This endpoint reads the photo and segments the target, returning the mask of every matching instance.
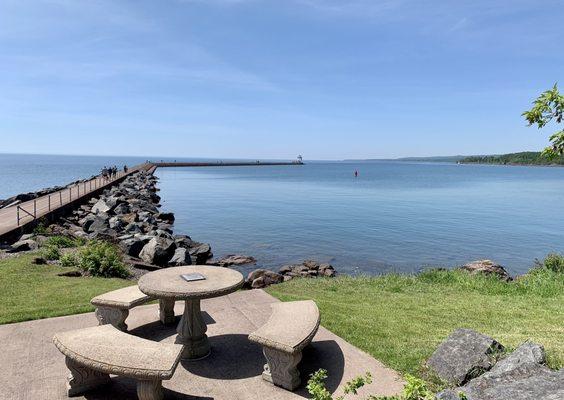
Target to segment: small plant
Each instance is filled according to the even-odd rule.
[[[126,278],[130,275],[129,271],[123,262],[121,254],[115,245],[101,241],[90,241],[78,254],[78,267],[91,276],[112,277]]]
[[[61,256],[59,260],[61,264],[62,267],[77,267],[79,263],[79,262],[76,255],[72,253],[66,253]]]
[[[46,223],[44,219],[41,219],[37,225],[35,227],[33,231],[34,234],[39,235],[48,233],[48,229]]]
[[[61,256],[59,249],[57,247],[50,245],[48,245],[43,248],[41,252],[42,257],[48,260],[58,260]]]
[[[372,383],[372,377],[370,373],[366,373],[364,376],[360,376],[346,383],[344,389],[345,396],[341,396],[334,399],[329,391],[326,389],[325,382],[328,376],[326,370],[321,369],[311,375],[307,385],[307,390],[311,396],[311,400],[343,400],[347,394],[358,395],[358,390],[367,384]],[[369,396],[366,400],[435,400],[435,395],[428,387],[425,381],[410,375],[405,375],[406,384],[401,395],[397,396]],[[460,392],[458,395],[461,400],[467,400],[466,394]]]
[[[79,246],[84,244],[84,240],[80,239],[74,239],[68,236],[64,236],[58,235],[60,236],[52,236],[47,239],[46,245],[50,245],[59,248],[71,248]]]

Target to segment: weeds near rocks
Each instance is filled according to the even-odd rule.
[[[76,258],[77,266],[87,274],[93,276],[126,278],[130,276],[130,272],[124,263],[120,252],[116,246],[110,243],[101,241],[90,241],[84,248],[80,250]],[[71,267],[73,260],[69,258],[65,261]]]
[[[347,395],[358,395],[358,390],[368,384],[372,383],[372,375],[368,372],[362,376],[357,377],[345,384],[344,391],[344,395],[334,399],[329,391],[327,390],[324,382],[328,376],[326,370],[321,369],[312,374],[307,384],[307,390],[311,396],[311,400],[344,400]],[[435,395],[428,387],[424,381],[408,374],[405,376],[406,382],[402,394],[397,396],[370,396],[365,400],[435,400]],[[467,397],[463,393],[459,393],[459,398],[463,400]]]
[[[51,245],[49,245],[44,247],[41,251],[41,253],[42,257],[48,260],[58,260],[61,256],[60,252],[58,247]]]
[[[61,256],[59,260],[62,267],[78,267],[79,262],[77,257],[76,254],[72,253],[66,253]]]
[[[555,273],[564,273],[564,255],[559,254],[555,253],[549,253],[542,262],[538,260],[535,263],[537,269],[546,269],[551,271]]]

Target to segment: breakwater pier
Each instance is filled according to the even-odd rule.
[[[102,191],[119,183],[128,176],[142,170],[152,174],[158,168],[185,167],[217,167],[264,166],[302,165],[302,161],[284,162],[264,162],[260,161],[252,162],[148,162],[130,168],[127,172],[118,172],[116,176],[111,179],[105,178],[100,175],[68,185],[63,188],[27,201],[21,202],[16,201],[12,204],[0,209],[0,242],[22,234],[31,229],[41,219],[49,220],[60,216],[85,202]]]

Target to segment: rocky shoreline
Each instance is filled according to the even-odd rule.
[[[104,240],[117,244],[123,253],[126,262],[131,266],[142,271],[132,275],[139,276],[145,270],[151,270],[173,266],[202,264],[232,267],[257,263],[253,257],[241,255],[228,255],[219,259],[212,259],[213,255],[210,244],[193,241],[190,236],[174,234],[173,229],[175,218],[173,213],[161,211],[160,198],[157,185],[158,178],[147,172],[141,171],[127,177],[123,182],[105,190],[98,196],[91,198],[87,203],[72,211],[70,215],[47,227],[51,234],[90,240]],[[246,279],[246,288],[262,288],[298,277],[336,277],[336,271],[331,265],[307,260],[300,264],[283,266],[277,272],[260,268],[249,273]],[[46,238],[27,233],[7,249],[9,253],[36,250]],[[34,193],[16,196],[5,201],[7,205],[16,201],[25,201],[59,189],[58,187],[45,189]]]
[[[129,176],[120,183],[103,191],[99,196],[91,198],[87,203],[74,210],[71,215],[48,227],[52,234],[85,239],[101,239],[117,244],[122,251],[126,262],[133,267],[142,271],[181,265],[205,264],[226,267],[234,267],[257,263],[253,257],[236,254],[214,259],[210,244],[194,241],[190,236],[174,234],[173,229],[175,218],[173,213],[161,211],[160,198],[157,185],[158,178],[144,170]],[[334,277],[338,274],[332,265],[311,260],[307,260],[299,264],[285,265],[275,271],[268,269],[258,268],[247,274],[245,287],[250,288],[262,288],[300,277],[312,278],[319,277]],[[473,274],[477,273],[493,275],[505,281],[512,281],[511,277],[503,267],[489,260],[478,260],[459,267]],[[30,234],[21,236],[20,240],[8,247],[8,252],[18,252],[38,249],[42,238],[34,238]],[[50,188],[34,193],[34,195],[44,194],[57,188]]]

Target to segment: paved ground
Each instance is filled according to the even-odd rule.
[[[163,383],[166,399],[197,400],[236,400],[240,399],[259,400],[287,400],[308,398],[303,386],[294,394],[268,384],[261,377],[264,361],[260,347],[247,340],[247,335],[267,320],[270,313],[270,303],[278,301],[261,290],[239,292],[216,299],[204,300],[202,304],[213,353],[204,360],[181,363],[172,379]],[[45,400],[66,399],[65,380],[68,373],[64,364],[64,358],[50,341],[55,332],[96,325],[97,321],[92,313],[48,319],[0,326],[0,400]],[[386,368],[379,362],[325,329],[321,327],[311,346],[305,352],[300,369],[302,377],[322,367],[329,371],[328,389],[340,393],[344,382],[369,370],[374,375],[374,383],[361,393],[391,395],[400,391],[403,386],[398,373]],[[127,321],[130,333],[153,340],[174,341],[175,331],[156,322],[157,305],[149,305],[133,309]],[[136,399],[135,382],[131,379],[115,377],[111,385],[89,393],[77,399],[97,400]],[[179,320],[183,303],[177,302],[175,311]]]

